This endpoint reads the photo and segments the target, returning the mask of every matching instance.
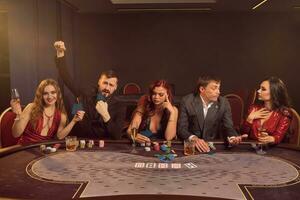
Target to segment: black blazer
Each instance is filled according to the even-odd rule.
[[[190,94],[182,98],[180,107],[179,116],[178,135],[183,139],[187,139],[191,135],[196,135],[200,138],[206,140],[210,140],[238,135],[233,126],[231,110],[230,104],[226,98],[220,96],[217,102],[214,102],[210,108],[209,108],[205,119],[204,120],[203,105],[200,95]]]

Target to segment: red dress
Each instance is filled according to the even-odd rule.
[[[38,119],[36,125],[35,129],[30,121],[29,123],[28,123],[25,129],[18,142],[18,144],[27,144],[39,142],[53,139],[54,135],[56,135],[57,132],[60,124],[61,118],[61,113],[59,110],[55,110],[54,116],[53,120],[52,125],[48,131],[47,135],[45,136],[41,135],[41,132],[43,128],[43,116]]]
[[[257,119],[253,120],[252,124],[246,121],[245,122],[242,128],[241,133],[244,134],[248,134],[250,139],[254,139],[257,140],[258,138],[259,129],[262,128],[271,136],[275,137],[275,142],[273,143],[277,144],[281,142],[285,135],[288,129],[291,122],[292,115],[288,109],[281,111],[277,109],[273,111],[270,117],[262,124],[260,119]],[[251,105],[248,111],[248,115],[254,110],[256,111],[264,107],[260,105]]]

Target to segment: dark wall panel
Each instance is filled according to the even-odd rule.
[[[9,67],[9,59],[8,38],[8,22],[7,13],[5,12],[0,12],[0,25],[1,23],[0,30],[0,113],[6,108],[8,107],[10,98],[10,79],[9,72],[10,74]]]
[[[213,73],[222,78],[222,93],[227,93],[237,91],[254,89],[264,77],[272,75],[279,76],[286,82],[295,107],[300,111],[300,99],[297,89],[299,82],[297,77],[299,65],[298,53],[300,49],[298,37],[300,33],[299,27],[300,15],[293,13],[228,13],[213,14],[205,13],[177,14],[173,13],[105,15],[81,14],[76,15],[75,35],[76,41],[75,50],[77,79],[84,88],[96,83],[99,74],[103,69],[114,68],[121,76],[120,86],[127,82],[137,82],[146,90],[148,84],[155,79],[164,78],[175,84],[176,94],[181,95],[189,93],[193,88],[199,74]]]

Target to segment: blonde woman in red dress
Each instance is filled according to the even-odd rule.
[[[65,110],[61,92],[59,87],[56,81],[52,79],[44,79],[39,85],[36,91],[34,101],[26,106],[22,112],[20,102],[16,100],[11,100],[11,105],[12,109],[17,115],[14,123],[12,128],[12,132],[14,137],[20,137],[18,144],[28,144],[54,139],[55,137],[58,139],[62,139],[67,136],[73,127],[77,122],[82,120],[84,116],[84,111],[78,111],[71,121],[71,122],[67,124],[67,115]]]

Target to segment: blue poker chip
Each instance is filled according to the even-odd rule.
[[[165,144],[164,144],[160,146],[160,149],[165,152],[170,148]]]

